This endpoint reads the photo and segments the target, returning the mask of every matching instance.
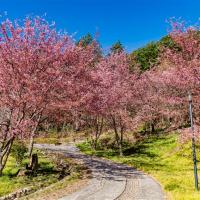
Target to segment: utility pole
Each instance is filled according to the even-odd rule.
[[[192,106],[192,96],[189,92],[189,106],[190,122],[192,134],[192,149],[193,155],[194,171],[195,187],[195,188],[198,192],[198,179],[197,166],[196,151],[195,142],[194,127],[193,121]]]

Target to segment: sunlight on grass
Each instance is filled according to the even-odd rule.
[[[84,152],[88,154],[94,154],[98,156],[102,156],[112,160],[132,166],[145,172],[151,175],[157,179],[162,185],[164,190],[167,194],[170,199],[181,200],[195,200],[200,199],[200,192],[195,192],[194,186],[194,182],[193,165],[191,147],[191,143],[181,146],[177,141],[178,138],[176,134],[172,134],[158,137],[152,136],[145,140],[137,143],[131,146],[124,150],[124,156],[120,158],[114,150],[98,151],[95,152],[91,150],[89,144],[85,143],[79,144],[78,147]],[[200,158],[200,153],[197,149],[197,158]]]
[[[3,172],[3,176],[0,177],[0,196],[2,196],[20,189],[20,188],[29,187],[31,186],[36,189],[41,186],[43,187],[48,185],[57,181],[58,179],[55,174],[51,173],[53,166],[52,162],[45,156],[39,152],[39,159],[40,169],[42,169],[45,173],[38,174],[37,176],[25,176],[19,177],[15,176],[19,168],[19,167],[16,166],[16,162],[14,158],[10,156],[7,163],[6,167]],[[28,159],[26,159],[23,164],[28,163]]]

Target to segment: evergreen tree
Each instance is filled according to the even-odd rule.
[[[114,43],[110,49],[111,53],[120,53],[124,51],[124,48],[121,42],[120,41],[116,41],[118,42]]]
[[[85,47],[91,44],[92,44],[93,40],[94,40],[91,34],[89,33],[87,34],[80,39],[77,43],[77,44],[82,46]]]

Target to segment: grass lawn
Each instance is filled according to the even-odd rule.
[[[82,187],[87,184],[88,181],[90,176],[90,173],[87,168],[83,165],[74,160],[68,159],[67,158],[67,162],[71,164],[71,166],[74,166],[71,174],[69,175],[71,176],[67,176],[61,180],[55,183],[54,183],[47,187],[43,188],[43,189],[29,195],[19,198],[22,200],[45,200],[43,199],[53,200],[57,199],[62,198],[62,197],[74,192],[78,189]]]
[[[9,158],[6,166],[3,172],[3,176],[0,177],[0,196],[3,196],[10,193],[25,187],[30,187],[32,186],[35,190],[40,187],[44,187],[48,185],[57,181],[58,179],[57,174],[51,172],[54,166],[54,165],[50,159],[40,152],[39,153],[39,159],[40,169],[43,173],[38,173],[37,176],[18,176],[20,177],[15,176],[19,168],[19,167],[16,166],[16,162],[14,158],[11,156]],[[28,160],[25,160],[23,164],[28,163]]]
[[[57,159],[58,156],[54,155],[48,155],[41,151],[37,150],[33,150],[36,152],[37,151],[38,155],[39,163],[40,167],[39,168],[36,176],[16,176],[17,170],[18,172],[19,167],[16,166],[16,162],[14,158],[11,156],[9,158],[6,166],[3,172],[3,176],[0,177],[0,197],[16,191],[23,188],[32,187],[34,192],[35,191],[42,188],[43,188],[59,181],[59,175],[60,175],[59,171],[55,170],[56,163],[52,160],[53,156]],[[64,158],[65,163],[69,164],[72,168],[72,172],[73,173],[68,176],[67,177],[67,181],[65,181],[65,185],[70,183],[79,179],[81,179],[81,165],[80,165],[69,159]],[[28,164],[28,159],[25,159],[23,163],[24,166],[27,162]],[[61,188],[62,188],[62,184],[58,184]]]
[[[103,157],[105,157],[114,161],[127,164],[143,171],[151,175],[157,179],[161,184],[169,199],[180,200],[200,200],[200,192],[195,192],[194,187],[193,160],[192,160],[191,143],[181,146],[178,142],[178,136],[175,134],[170,134],[157,137],[155,136],[151,136],[142,141],[138,142],[124,150],[124,157],[119,157],[116,151],[112,150],[104,150],[92,151],[89,144],[85,142],[78,145],[81,150],[87,154],[91,154]],[[197,158],[200,158],[200,150],[198,146],[197,151]]]

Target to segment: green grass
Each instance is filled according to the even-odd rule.
[[[194,188],[193,162],[192,160],[191,143],[181,146],[178,142],[178,137],[176,134],[166,135],[155,137],[157,136],[152,136],[140,142],[138,142],[124,150],[124,156],[120,158],[115,150],[102,150],[92,151],[89,144],[87,142],[77,145],[81,150],[87,154],[91,154],[104,157],[118,162],[127,164],[143,171],[151,175],[157,179],[161,184],[169,199],[180,200],[195,200],[200,199],[200,192],[196,192]],[[199,146],[197,149],[197,158],[200,158]]]
[[[38,190],[38,191],[27,196],[20,198],[22,200],[35,200],[40,199],[38,200],[50,198],[53,196],[54,198],[56,194],[60,198],[62,197],[62,193],[63,189],[64,191],[66,190],[72,186],[73,186],[74,183],[78,183],[79,185],[79,181],[83,179],[82,175],[79,173],[74,173],[69,177],[64,178],[62,181],[57,182],[54,184],[50,185],[50,187],[47,187],[42,190]],[[69,190],[69,192],[71,192],[70,189]],[[65,196],[67,193],[65,194],[64,192]],[[57,199],[56,197],[55,199]]]
[[[50,130],[47,134],[45,132],[41,132],[38,137],[35,138],[35,143],[46,144],[53,144],[64,143],[68,143],[73,141],[74,142],[78,140],[83,140],[86,136],[85,137],[85,132],[79,132],[75,133],[71,131],[67,132],[61,132],[59,133],[54,130]]]
[[[87,183],[88,170],[84,165],[72,159],[66,158],[64,158],[65,161],[71,165],[69,166],[73,166],[73,169],[70,175],[65,177],[65,178],[53,184],[52,184],[48,187],[44,188],[41,190],[39,190],[36,192],[23,197],[24,198],[19,198],[22,200],[37,200],[46,199],[54,197],[55,199],[60,198],[63,196],[63,192],[65,193],[68,188],[69,188],[69,192],[71,191],[70,188],[73,187],[73,184],[77,184],[79,187],[80,182],[84,179]]]
[[[52,169],[53,169],[54,166],[51,160],[42,153],[38,151],[39,155],[40,173],[37,174],[37,176],[23,176],[19,177],[15,176],[19,168],[19,167],[16,166],[16,162],[14,158],[10,156],[8,160],[7,164],[3,172],[3,176],[0,177],[0,196],[3,196],[20,189],[20,188],[29,187],[33,187],[34,191],[41,187],[44,187],[57,181],[58,179],[57,174],[53,173]],[[23,164],[28,163],[28,160],[25,160]]]

